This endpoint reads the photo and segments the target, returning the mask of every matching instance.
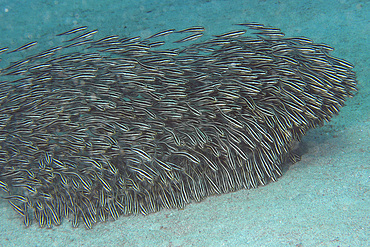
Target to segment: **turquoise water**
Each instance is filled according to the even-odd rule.
[[[276,182],[257,189],[241,191],[207,198],[200,203],[189,204],[182,210],[164,210],[148,216],[137,216],[121,217],[117,220],[98,224],[88,231],[81,227],[74,229],[66,219],[61,226],[43,230],[35,223],[26,229],[22,221],[5,200],[0,201],[0,223],[1,230],[0,245],[5,246],[287,246],[367,246],[370,233],[369,173],[369,71],[369,3],[365,1],[211,1],[204,1],[116,1],[51,1],[0,1],[0,47],[8,46],[14,48],[35,40],[39,42],[38,46],[44,49],[57,45],[57,40],[54,35],[78,26],[86,25],[93,29],[98,28],[100,37],[116,34],[123,36],[148,36],[159,31],[172,28],[180,29],[192,26],[205,26],[207,35],[224,33],[237,28],[231,24],[243,22],[257,22],[279,28],[288,36],[306,36],[319,43],[325,43],[335,47],[334,55],[354,63],[357,75],[359,92],[353,99],[349,99],[339,115],[323,127],[309,132],[299,146],[303,154],[301,161],[289,167],[283,176]],[[4,59],[1,63],[1,68],[8,62]]]

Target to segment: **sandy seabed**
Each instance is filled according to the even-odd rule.
[[[117,220],[97,224],[89,231],[82,226],[75,229],[64,219],[62,225],[51,229],[41,228],[35,222],[27,229],[5,199],[0,201],[0,246],[7,246],[369,246],[370,230],[370,204],[369,187],[370,177],[369,122],[370,118],[369,77],[370,24],[368,16],[370,5],[368,1],[267,1],[215,1],[211,0],[197,1],[118,1],[71,1],[22,1],[0,1],[0,47],[8,46],[14,48],[35,40],[39,41],[39,46],[47,48],[54,45],[54,35],[77,26],[85,25],[99,29],[100,37],[115,34],[123,36],[148,36],[158,31],[173,28],[179,29],[197,25],[204,26],[208,35],[223,33],[237,28],[231,24],[246,22],[257,22],[279,28],[288,36],[303,36],[311,38],[316,42],[329,44],[335,48],[333,55],[347,60],[354,64],[357,75],[359,92],[354,98],[348,100],[338,116],[321,128],[309,131],[300,144],[299,149],[302,155],[301,161],[285,168],[284,175],[276,182],[251,190],[244,190],[207,198],[200,203],[191,203],[182,210],[165,210],[146,216],[121,217]],[[4,59],[0,67],[9,62]]]

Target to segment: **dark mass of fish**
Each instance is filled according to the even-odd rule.
[[[202,37],[204,28],[198,26],[178,31],[171,29],[154,34],[148,38],[109,36],[97,40],[93,38],[99,30],[88,31],[85,26],[58,34],[66,42],[34,55],[26,55],[38,42],[31,42],[7,52],[8,47],[0,48],[1,56],[18,53],[25,58],[0,69],[0,188],[4,191],[2,196],[24,220],[26,226],[36,221],[42,228],[61,224],[63,218],[70,218],[74,227],[82,223],[89,229],[95,222],[117,219],[120,215],[147,214],[166,208],[182,208],[191,201],[200,201],[207,196],[256,187],[275,180],[282,175],[282,165],[289,160],[295,161],[300,158],[291,152],[293,147],[309,129],[322,125],[336,115],[347,97],[352,97],[356,89],[356,79],[351,63],[328,54],[334,49],[325,44],[318,44],[305,37],[288,38],[278,29],[254,23],[237,24],[244,29],[230,32],[181,47],[185,43]],[[179,36],[172,45],[179,43],[175,49],[164,48],[165,42],[157,39],[163,37]]]

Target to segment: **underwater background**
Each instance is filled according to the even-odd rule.
[[[65,218],[60,226],[49,229],[40,228],[36,222],[26,229],[19,216],[10,206],[7,200],[0,200],[0,246],[7,246],[368,246],[370,233],[370,203],[369,188],[370,172],[369,137],[370,103],[369,67],[370,5],[368,1],[243,1],[239,0],[229,1],[97,1],[33,1],[0,1],[0,47],[8,46],[14,48],[35,40],[39,42],[38,46],[45,49],[59,44],[54,35],[78,26],[86,25],[91,29],[98,29],[100,37],[111,35],[146,37],[159,31],[173,28],[181,29],[193,26],[202,26],[206,28],[205,36],[209,37],[237,29],[235,23],[256,22],[281,29],[289,37],[305,36],[319,43],[324,43],[336,48],[331,54],[354,64],[358,82],[358,92],[354,98],[348,100],[338,115],[323,127],[309,131],[298,147],[302,160],[286,168],[278,181],[257,188],[209,197],[198,203],[190,203],[183,210],[165,209],[147,216],[122,216],[115,220],[96,224],[90,231],[81,226],[74,229]],[[2,68],[11,62],[4,58],[0,63]]]

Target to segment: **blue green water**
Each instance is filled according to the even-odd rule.
[[[164,210],[148,216],[137,216],[121,217],[117,220],[98,224],[88,231],[82,227],[74,229],[66,219],[61,226],[43,230],[35,223],[26,229],[22,221],[5,200],[0,200],[0,246],[7,246],[368,246],[370,231],[370,210],[369,181],[370,177],[369,136],[369,46],[370,26],[369,21],[370,5],[368,1],[211,1],[70,1],[0,1],[0,47],[8,46],[14,48],[35,40],[39,41],[39,47],[46,49],[56,45],[58,41],[54,35],[78,26],[87,25],[90,29],[98,28],[100,37],[116,34],[123,36],[148,36],[161,30],[174,28],[180,29],[192,26],[205,26],[207,35],[224,33],[237,28],[231,24],[246,22],[257,22],[279,28],[288,36],[306,36],[319,43],[327,43],[335,48],[334,55],[354,63],[357,75],[359,92],[353,99],[349,99],[339,115],[324,127],[310,131],[300,144],[304,152],[301,161],[291,166],[277,182],[252,190],[245,190],[208,198],[200,203],[189,204],[182,210]],[[10,61],[4,60],[0,62],[2,67]]]

